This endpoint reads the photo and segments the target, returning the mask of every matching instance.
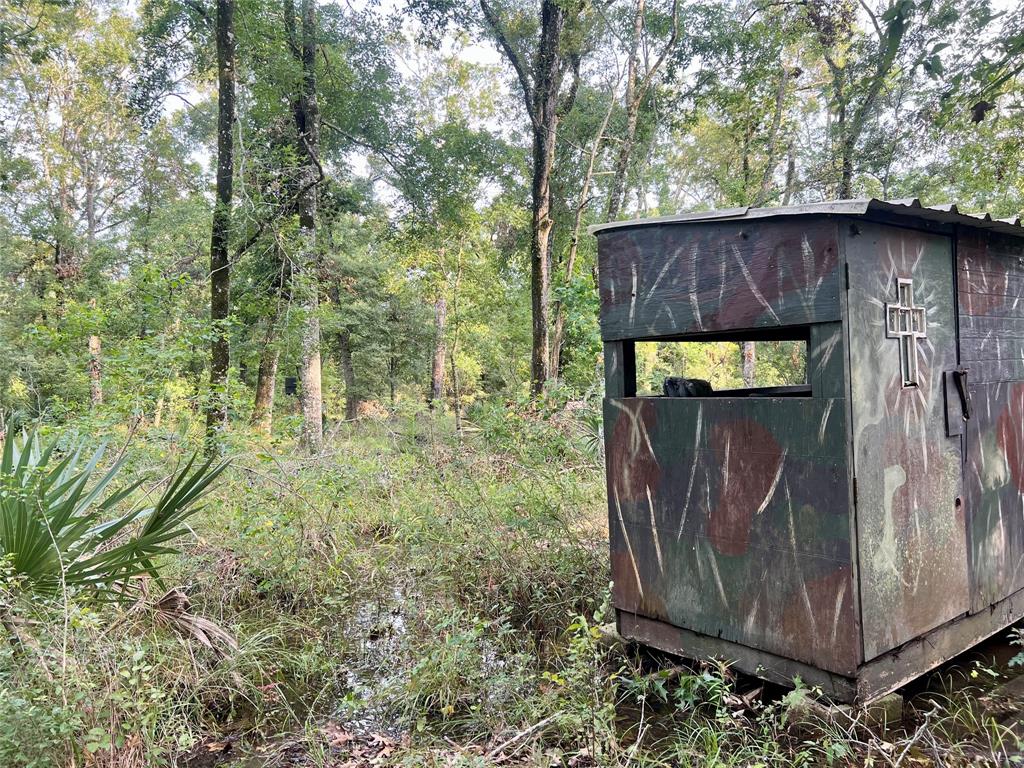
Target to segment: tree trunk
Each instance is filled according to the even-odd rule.
[[[788,149],[788,155],[784,194],[782,200],[782,206],[789,206],[796,191],[796,160],[794,147],[791,140]]]
[[[357,393],[357,385],[353,363],[351,332],[348,328],[342,328],[338,335],[339,367],[345,387],[345,419],[350,421],[356,419],[358,412],[359,399]]]
[[[276,378],[280,355],[280,349],[276,342],[277,326],[276,312],[274,317],[269,318],[258,369],[253,411],[251,418],[251,423],[256,429],[258,433],[269,436],[272,430],[273,411],[276,386]]]
[[[396,404],[397,373],[398,369],[398,357],[393,342],[390,347],[388,365],[389,401],[392,407]]]
[[[634,144],[642,95],[637,89],[638,53],[644,28],[645,0],[637,0],[633,29],[627,66],[627,79],[624,103],[626,108],[626,129],[620,145],[619,153],[616,160],[611,188],[609,192],[606,214],[606,221],[613,221],[618,217],[625,197],[626,178]]]
[[[207,410],[207,434],[209,438],[227,425],[227,377],[229,365],[229,343],[227,333],[227,321],[230,310],[230,279],[228,254],[233,188],[233,126],[235,111],[235,38],[233,26],[234,0],[217,0],[216,21],[216,37],[218,80],[218,146],[216,184],[216,202],[212,223],[210,260],[211,322],[213,338],[211,343],[210,400]]]
[[[446,349],[445,340],[445,331],[447,319],[447,303],[444,296],[439,296],[435,303],[434,332],[434,351],[431,375],[431,384],[428,403],[430,409],[434,410],[439,404],[443,406]]]
[[[305,449],[311,453],[317,453],[321,449],[323,440],[323,422],[321,348],[318,297],[314,296],[304,304],[307,315],[302,335],[300,374],[301,389],[300,394],[300,403],[303,416],[303,425],[301,442]]]
[[[532,349],[531,356],[531,389],[536,395],[542,391],[550,373],[549,334],[551,202],[550,180],[555,154],[557,129],[561,115],[570,109],[575,98],[577,81],[562,100],[561,87],[567,67],[571,66],[578,75],[579,57],[566,55],[563,49],[562,35],[566,22],[566,8],[569,4],[559,0],[541,0],[540,37],[535,55],[527,62],[512,43],[498,15],[487,0],[479,0],[484,16],[500,47],[515,70],[521,85],[532,131],[531,233],[530,248],[531,278]]]
[[[453,408],[456,433],[461,436],[463,427],[462,422],[461,393],[457,367],[456,363],[454,346],[450,358],[450,364],[452,380],[453,394]]]
[[[679,37],[679,0],[674,0],[672,12],[672,30],[669,38],[653,63],[640,75],[641,57],[646,62],[645,24],[646,0],[636,0],[630,49],[627,64],[627,77],[624,104],[626,112],[626,125],[617,156],[606,210],[605,221],[612,221],[618,218],[625,200],[627,176],[635,147],[639,113],[643,101],[670,53],[675,47]]]
[[[599,127],[591,147],[587,167],[575,212],[573,229],[570,240],[565,270],[565,286],[570,285],[573,278],[581,233],[584,213],[588,206],[590,191],[596,164],[609,122],[615,106],[615,88],[611,87],[609,97],[609,106]],[[564,340],[564,308],[561,301],[556,301],[554,307],[555,317],[551,348],[550,372],[552,376],[560,376],[562,364],[562,348]]]
[[[100,406],[103,402],[103,394],[101,372],[101,340],[98,335],[92,334],[88,340],[89,358],[88,371],[90,383],[90,400],[93,407]]]
[[[517,73],[532,128],[531,239],[530,243],[532,336],[531,371],[531,389],[536,395],[542,391],[550,373],[549,334],[551,202],[550,180],[555,154],[557,129],[561,117],[572,108],[577,92],[581,54],[572,48],[572,40],[562,40],[568,14],[577,15],[583,11],[585,3],[562,0],[540,0],[540,34],[536,51],[525,57],[513,42],[500,16],[488,0],[479,0],[483,15],[501,50]],[[563,95],[560,90],[567,70],[575,76],[569,90]]]
[[[749,341],[741,342],[742,374],[743,383],[746,388],[750,388],[755,386],[756,363],[756,347],[754,342]]]
[[[765,205],[771,197],[772,181],[777,162],[775,157],[785,104],[789,73],[784,61],[782,61],[779,83],[777,89],[772,125],[769,136],[767,159],[761,180],[760,189],[754,203],[755,208]]]
[[[301,390],[300,397],[303,420],[301,443],[308,452],[315,453],[321,449],[323,441],[322,379],[318,284],[318,262],[316,228],[319,183],[323,177],[319,156],[319,111],[315,70],[316,42],[316,13],[314,0],[301,0],[301,47],[294,38],[294,3],[286,0],[285,9],[291,46],[300,61],[303,75],[300,95],[295,108],[295,116],[300,155],[302,161],[301,186],[298,205],[301,252],[298,258],[298,267],[306,278],[300,282],[305,316],[302,338],[300,369]]]
[[[550,119],[545,118],[540,129],[534,131],[533,144],[533,163],[531,241],[530,247],[532,332],[531,379],[534,395],[541,392],[550,375],[549,364],[550,236],[553,222],[550,217],[551,202],[550,177],[554,162],[556,119],[552,100]]]
[[[459,301],[462,272],[462,251],[461,246],[458,251],[457,266],[451,289],[452,305],[452,318],[451,341],[449,359],[452,381],[453,407],[456,433],[461,437],[463,428],[462,417],[461,388],[458,372],[456,357],[460,338],[461,320],[459,312]]]
[[[853,157],[855,140],[852,136],[848,135],[842,140],[840,182],[838,190],[838,199],[849,199],[853,197],[853,189],[852,185],[853,175]]]

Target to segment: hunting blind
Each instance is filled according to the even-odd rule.
[[[604,408],[613,598],[621,635],[686,657],[723,657],[744,671],[786,684],[798,676],[840,701],[869,701],[922,674],[1024,616],[1024,234],[1019,221],[961,214],[955,206],[923,208],[917,200],[889,202],[871,199],[771,209],[746,208],[596,226],[606,381]],[[637,396],[635,344],[644,341],[755,341],[788,340],[806,343],[806,380],[789,386],[717,391],[697,397]]]

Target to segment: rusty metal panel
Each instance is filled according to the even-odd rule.
[[[964,500],[970,546],[970,566],[973,612],[982,610],[1024,587],[1024,239],[1007,237],[975,230],[961,231],[957,244],[958,290],[961,336],[961,363],[969,369],[968,381],[971,394],[971,418],[965,422]]]
[[[825,217],[803,221],[798,228],[790,221],[749,221],[636,227],[606,231],[598,238],[602,336],[606,340],[639,339],[728,330],[837,321],[841,318],[837,223]]]
[[[621,610],[849,675],[855,673],[860,656],[851,555],[845,400],[828,398],[610,398],[605,400],[606,450],[614,603]],[[827,334],[819,339],[818,360],[842,359],[844,345]]]
[[[944,373],[957,367],[953,282],[952,242],[949,237],[860,221],[843,240],[849,270],[848,329],[850,344],[851,396],[862,627],[865,659],[873,658],[967,611],[969,604],[966,532],[960,497],[961,483],[961,438],[947,436]],[[905,386],[908,376],[917,383]]]

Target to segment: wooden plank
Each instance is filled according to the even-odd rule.
[[[1024,315],[1024,302],[1012,312],[1009,307],[1005,312],[994,312],[990,314],[980,313],[970,314],[962,304],[960,307],[960,317],[963,329],[976,337],[982,337],[990,332],[998,331],[1004,328],[1019,329]]]
[[[972,584],[972,610],[983,610],[1007,595],[1024,587],[1024,477],[1024,383],[1018,381],[989,384],[972,380],[972,418],[965,423],[964,497],[966,522],[969,535]]]
[[[608,231],[598,236],[602,336],[605,340],[636,339],[836,321],[840,320],[838,253],[836,223],[828,218],[812,218],[798,222],[758,221],[682,223]]]
[[[846,409],[844,400],[811,398],[634,398],[605,400],[606,449],[613,593],[616,608],[810,663],[840,674],[854,670],[860,658],[859,639],[848,629],[856,624],[850,534],[850,506],[846,447]]]
[[[846,398],[847,390],[845,375],[846,347],[841,322],[811,325],[807,361],[808,379],[812,384],[814,398],[825,399]]]
[[[608,398],[633,397],[636,393],[636,377],[635,346],[632,341],[616,341],[604,343],[605,385],[605,393]]]
[[[966,355],[962,359],[963,363],[970,368],[969,378],[972,385],[978,385],[996,383],[1018,382],[1024,379],[1024,360],[1011,358],[978,360]]]
[[[958,301],[962,363],[970,368],[969,378],[973,410],[971,419],[964,424],[964,517],[968,534],[972,612],[985,612],[989,606],[1024,587],[1024,302],[1018,296],[1024,288],[1024,238],[1012,238],[989,232],[963,230],[958,241],[959,278],[972,290],[959,292]]]
[[[855,475],[857,484],[857,540],[864,655],[868,660],[968,610],[969,596],[966,533],[954,502],[961,494],[961,454],[959,437],[947,437],[944,373],[956,367],[952,242],[947,237],[864,222],[857,235],[847,236],[844,249],[849,263],[849,327]],[[926,313],[928,338],[917,341],[917,386],[904,387],[901,369],[901,341],[886,335],[885,303],[897,301],[897,278],[913,280],[913,299]]]
[[[733,667],[741,671],[779,685],[793,687],[795,679],[799,678],[805,685],[819,687],[826,696],[835,701],[847,703],[854,701],[856,694],[856,683],[851,677],[827,672],[816,667],[762,650],[715,637],[694,632],[627,612],[617,611],[618,633],[623,637],[663,651],[694,660],[725,660]]]
[[[1024,617],[1024,592],[1018,591],[982,612],[963,616],[865,664],[858,673],[857,697],[860,702],[871,701],[919,677],[1016,622]]]

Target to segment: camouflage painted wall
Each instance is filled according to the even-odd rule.
[[[824,670],[853,675],[861,658],[856,588],[852,561],[847,414],[844,379],[845,346],[840,318],[837,226],[832,219],[797,221],[670,225],[605,232],[598,237],[608,386],[604,414],[614,603],[618,609],[806,662]],[[616,339],[811,324],[807,374],[813,397],[730,397],[688,398],[628,397],[629,356]]]
[[[618,609],[854,677],[901,645],[970,612],[980,612],[1024,587],[1024,239],[963,227],[949,235],[858,218],[820,218],[667,224],[601,232],[599,239],[602,315],[608,385],[605,406],[609,515],[615,604]],[[794,398],[734,397],[685,398],[634,397],[632,340],[788,326],[810,327],[808,374],[813,396]],[[925,333],[907,345],[886,324],[900,296],[899,280],[912,281],[913,302]],[[968,366],[973,413],[965,422],[951,374],[959,365]],[[841,270],[846,265],[845,326]]]
[[[840,320],[840,287],[837,230],[834,220],[819,217],[808,219],[655,225],[604,231],[598,237],[602,335],[605,340],[638,339],[680,334],[834,321]]]
[[[952,241],[949,237],[860,221],[846,229],[844,244],[850,283],[848,298],[852,417],[862,619],[865,659],[872,658],[968,610],[968,586],[965,526],[962,506],[956,504],[961,488],[960,437],[947,437],[943,373],[956,367],[956,342],[953,297]],[[918,385],[904,387],[899,339],[886,335],[886,303],[897,303],[897,279],[912,279],[914,304],[924,307],[927,336],[917,341]]]
[[[957,245],[958,299],[962,364],[968,367],[973,407],[971,419],[965,423],[964,497],[970,546],[971,610],[979,611],[1024,587],[1024,244],[1022,240],[966,228],[960,232]]]

